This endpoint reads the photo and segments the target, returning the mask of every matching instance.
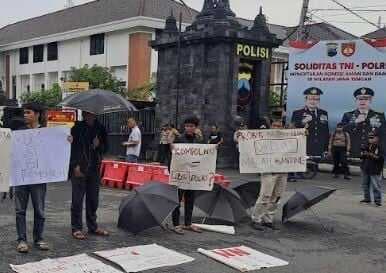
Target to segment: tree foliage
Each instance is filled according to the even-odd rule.
[[[51,89],[46,90],[34,91],[30,93],[28,92],[23,93],[20,98],[23,103],[27,103],[34,102],[41,104],[49,108],[53,108],[55,107],[61,102],[62,98],[62,94],[60,86],[58,84],[54,84]]]
[[[129,100],[144,101],[153,101],[154,99],[155,86],[155,82],[151,81],[149,81],[149,82],[138,88],[128,91],[126,95]]]
[[[120,82],[111,72],[108,68],[100,66],[95,65],[91,67],[84,65],[83,67],[79,68],[72,67],[69,76],[69,80],[76,82],[89,82],[90,86],[90,89],[100,89],[109,90],[121,94],[123,94],[125,90],[122,87]]]

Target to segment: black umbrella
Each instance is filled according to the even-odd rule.
[[[256,180],[254,181],[242,180],[238,180],[240,181],[236,181],[232,182],[231,187],[234,190],[240,195],[242,201],[247,209],[248,209],[254,206],[256,202],[260,192],[261,182]]]
[[[119,210],[120,214],[118,222],[118,227],[135,234],[152,227],[161,226],[164,221],[179,204],[178,197],[177,188],[174,186],[162,183],[156,183],[148,183],[141,187],[135,190],[135,196],[127,197],[122,200]]]
[[[283,209],[282,221],[283,223],[287,221],[292,217],[297,214],[310,208],[316,204],[327,198],[336,191],[336,189],[328,188],[324,187],[310,186],[296,192],[287,202],[284,206]]]
[[[248,216],[243,205],[240,198],[239,194],[235,191],[215,184],[215,185],[212,191],[203,191],[198,193],[195,201],[195,205],[207,214],[208,218],[213,219],[219,220],[232,223],[236,223]]]
[[[72,95],[64,99],[59,105],[62,106],[69,107],[96,114],[97,115],[107,113],[126,111],[137,111],[136,107],[131,103],[121,96],[111,91],[97,89],[81,92]]]

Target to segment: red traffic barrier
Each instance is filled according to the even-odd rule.
[[[123,162],[111,161],[106,161],[105,160],[103,169],[104,168],[102,180],[102,183],[110,187],[120,188],[124,188],[128,170],[128,166],[127,164]]]
[[[136,164],[130,164],[128,167],[128,171],[126,181],[125,183],[127,188],[131,189],[135,187],[144,185],[147,182],[152,180],[153,175],[152,166],[148,165]]]

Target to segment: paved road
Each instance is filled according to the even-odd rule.
[[[334,180],[327,174],[321,174],[314,181],[291,183],[286,194],[286,200],[296,188],[300,188],[308,184],[336,187],[340,190],[324,202],[315,208],[321,220],[326,226],[334,228],[334,233],[325,232],[318,220],[310,211],[296,217],[278,231],[258,232],[251,229],[247,223],[237,227],[237,236],[232,236],[207,232],[203,234],[189,233],[182,237],[171,233],[165,232],[158,228],[147,231],[136,237],[116,229],[117,212],[121,198],[130,193],[113,189],[102,189],[101,206],[99,213],[100,225],[112,231],[112,236],[108,238],[99,238],[91,237],[88,241],[82,242],[71,239],[69,225],[70,197],[70,183],[62,183],[49,186],[47,205],[47,219],[46,238],[54,250],[44,253],[33,250],[28,256],[15,253],[15,231],[13,203],[9,201],[0,203],[0,273],[10,273],[9,263],[20,264],[50,257],[68,256],[82,253],[133,245],[155,243],[174,249],[195,258],[194,262],[176,267],[150,270],[156,273],[230,273],[236,271],[200,255],[195,250],[200,247],[206,249],[245,245],[291,262],[289,266],[264,270],[260,272],[291,273],[378,273],[385,272],[386,264],[386,209],[358,203],[361,198],[360,181],[359,176],[349,182]],[[233,180],[240,176],[232,171],[225,171]],[[30,233],[32,223],[30,213],[28,219]]]

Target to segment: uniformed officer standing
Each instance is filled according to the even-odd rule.
[[[303,93],[305,96],[305,107],[301,109],[294,111],[292,115],[291,121],[293,125],[297,128],[305,128],[307,133],[307,155],[314,156],[322,156],[328,149],[329,136],[328,115],[327,111],[323,110],[319,108],[320,104],[320,96],[324,94],[320,88],[312,87],[307,89]]]
[[[350,112],[344,113],[342,120],[343,125],[344,123],[344,130],[350,134],[352,146],[351,155],[354,157],[360,157],[361,151],[361,147],[367,145],[368,136],[371,131],[378,130],[381,141],[384,143],[385,139],[385,134],[386,126],[385,117],[384,113],[373,111],[371,107],[372,100],[375,94],[373,90],[366,87],[357,89],[354,93],[354,96],[356,100],[357,109]]]

